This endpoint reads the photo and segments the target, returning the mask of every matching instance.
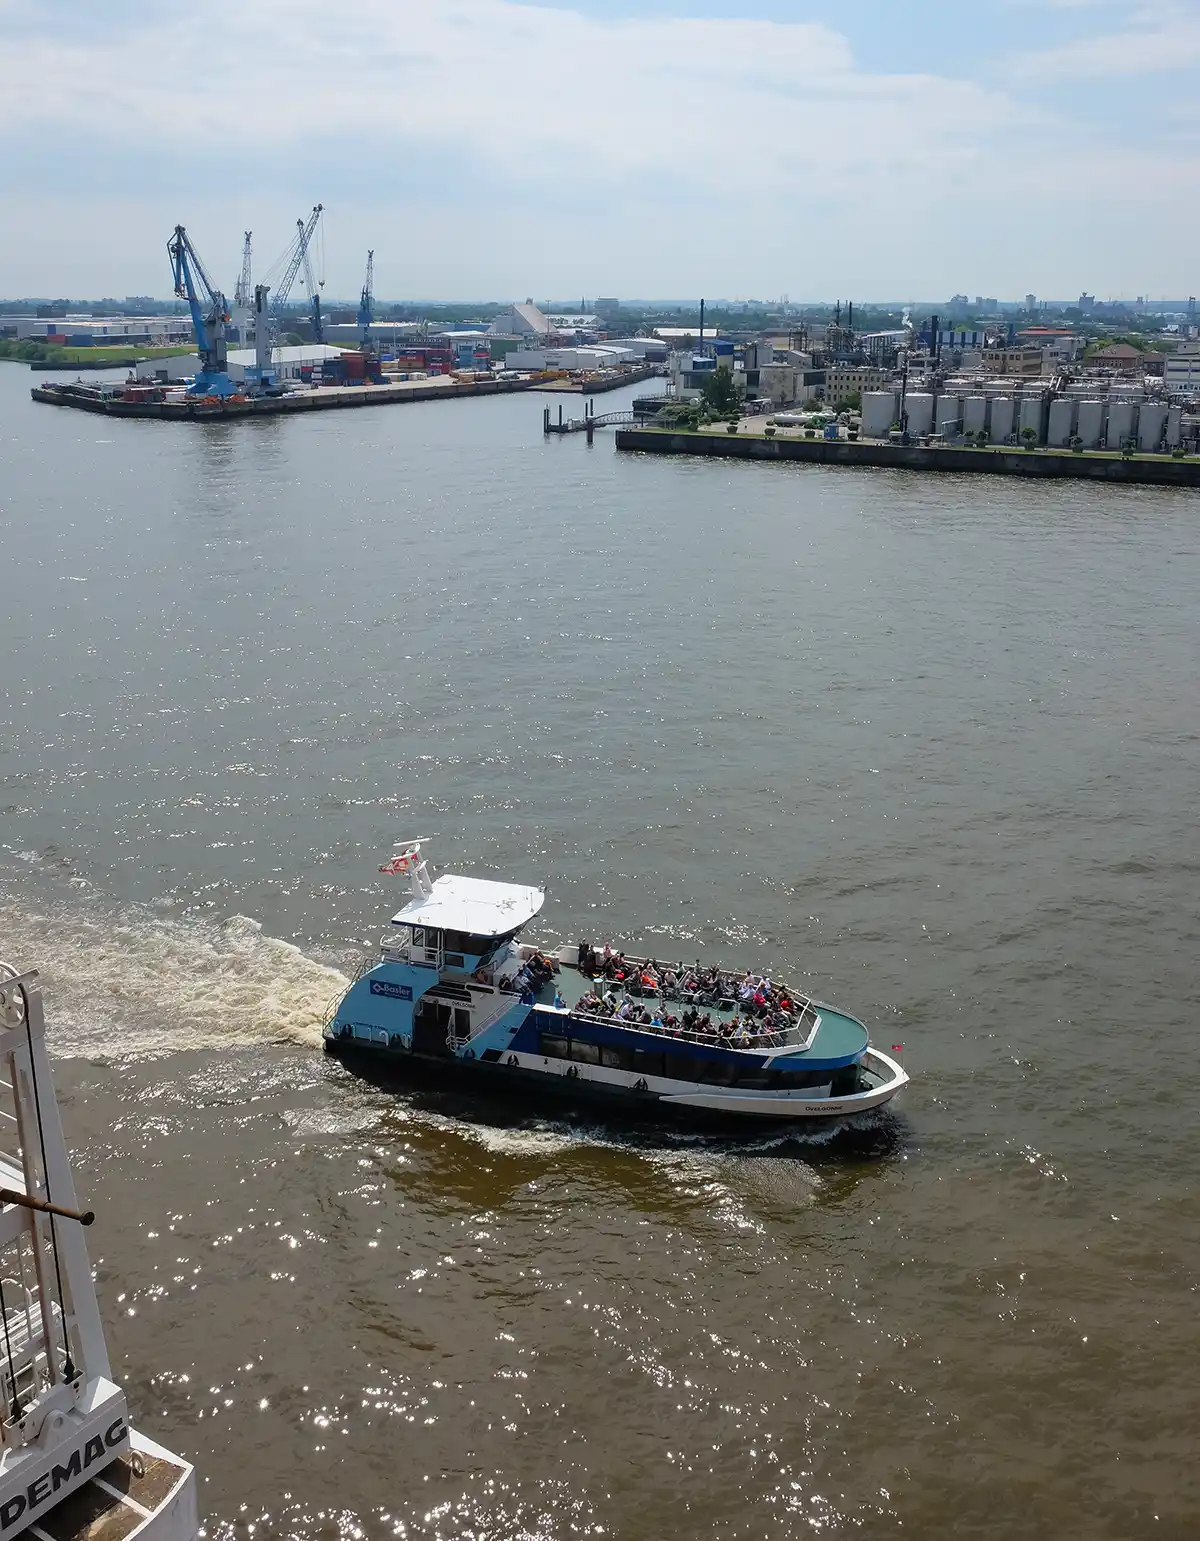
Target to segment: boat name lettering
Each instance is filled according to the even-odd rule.
[[[124,1417],[119,1417],[100,1435],[91,1436],[82,1447],[76,1448],[65,1462],[57,1462],[27,1486],[0,1506],[0,1534],[24,1528],[29,1522],[29,1517],[66,1484],[72,1483],[95,1463],[106,1464],[111,1458],[110,1452],[122,1446],[129,1437]]]
[[[392,998],[411,1001],[413,997],[412,987],[408,985],[398,985],[386,981],[372,980],[371,985],[371,993]]]

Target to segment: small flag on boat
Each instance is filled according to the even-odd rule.
[[[891,1046],[892,1052],[897,1053],[902,1052],[904,1047],[903,1044],[894,1044]]]
[[[411,862],[415,862],[417,858],[415,853],[403,853],[393,856],[389,862],[380,866],[378,870],[383,874],[395,875],[406,871]]]

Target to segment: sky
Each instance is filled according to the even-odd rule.
[[[372,249],[380,299],[666,297],[919,300],[967,294],[1180,298],[1200,289],[1200,0],[754,0],[344,0],[209,0],[189,6],[142,0],[0,0],[0,297],[170,294],[165,244],[182,222],[217,282],[231,292],[248,228],[262,279],[314,202],[323,202],[325,295],[355,297]]]

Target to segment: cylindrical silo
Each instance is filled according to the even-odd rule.
[[[986,429],[987,415],[987,398],[978,396],[973,396],[965,399],[963,406],[963,430],[965,435],[977,434]]]
[[[1068,446],[1073,433],[1075,403],[1068,398],[1060,397],[1051,402],[1049,412],[1047,438],[1048,445],[1059,448]]]
[[[907,395],[906,406],[909,433],[915,435],[924,435],[932,432],[934,401],[933,395],[925,393],[912,393]]]
[[[1124,401],[1112,401],[1109,406],[1106,445],[1109,450],[1116,450],[1122,448],[1126,440],[1132,435],[1134,427],[1134,408],[1131,403]]]
[[[948,438],[957,437],[960,431],[962,412],[962,398],[958,396],[944,395],[937,398],[934,419],[934,431]]]
[[[1174,449],[1182,443],[1182,408],[1177,406],[1168,408],[1166,428],[1166,441],[1169,448]]]
[[[1104,423],[1105,403],[1097,399],[1080,400],[1078,405],[1077,432],[1085,448],[1096,448],[1100,444]]]
[[[1035,443],[1043,443],[1045,438],[1045,401],[1040,395],[1033,396],[1025,395],[1020,399],[1020,412],[1018,428],[1019,436],[1024,443],[1026,430],[1033,430]]]
[[[889,391],[864,392],[862,403],[862,433],[864,437],[879,438],[886,438],[894,424],[898,421],[897,393]]]
[[[1162,403],[1146,403],[1141,406],[1139,417],[1138,438],[1139,449],[1153,451],[1158,449],[1165,435],[1167,420],[1167,406]]]
[[[994,397],[991,404],[991,422],[990,437],[992,443],[1005,443],[1013,432],[1013,415],[1014,403],[1012,397]]]

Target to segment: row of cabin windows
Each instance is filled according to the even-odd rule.
[[[620,1045],[601,1045],[542,1033],[540,1037],[540,1051],[544,1057],[570,1060],[652,1076],[747,1089],[801,1089],[829,1085],[833,1078],[833,1071],[764,1070],[761,1066],[743,1067],[736,1063],[679,1053],[666,1053],[636,1049]]]
[[[434,950],[440,948],[445,953],[482,957],[492,952],[501,942],[508,941],[509,937],[480,936],[451,929],[441,930],[437,928],[415,925],[410,927],[413,945]]]

